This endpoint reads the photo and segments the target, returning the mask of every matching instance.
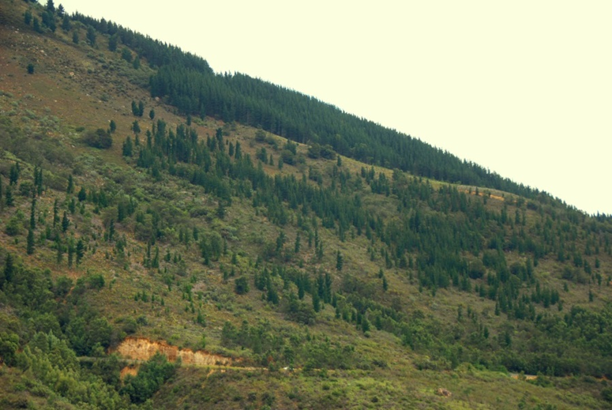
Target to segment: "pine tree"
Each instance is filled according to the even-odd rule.
[[[35,245],[34,230],[30,227],[28,231],[27,242],[27,252],[28,256],[33,254],[35,249]]]
[[[301,245],[301,238],[299,232],[296,236],[294,248],[294,252],[297,253],[301,252],[300,251]]]
[[[77,196],[79,202],[83,202],[86,201],[87,197],[87,195],[86,191],[84,187],[82,187]]]
[[[115,52],[117,49],[118,40],[118,36],[119,35],[115,34],[111,36],[110,36],[108,44],[109,51]]]
[[[11,167],[9,173],[9,181],[10,185],[17,185],[20,174],[20,168],[19,163],[14,163]]]
[[[8,282],[9,284],[13,280],[15,273],[16,270],[14,258],[12,254],[11,253],[7,253],[3,272],[4,278],[4,282]],[[1,288],[4,283],[0,283]]]
[[[72,194],[74,191],[74,183],[72,175],[69,175],[68,179],[68,183],[66,192],[69,194]]]
[[[125,141],[123,145],[122,150],[123,156],[130,157],[132,157],[133,153],[133,146],[132,141],[130,136],[128,136]]]
[[[15,206],[14,205],[14,199],[11,186],[10,185],[6,187],[5,198],[5,204],[9,207]]]
[[[70,222],[67,216],[66,210],[65,212],[64,210],[62,221],[62,232],[64,232],[65,233],[68,229]]]
[[[66,32],[70,31],[71,27],[71,24],[70,19],[68,15],[64,15],[62,20],[62,24],[61,26],[62,30]]]
[[[31,211],[29,228],[32,230],[36,229],[36,200],[37,199],[33,198],[31,204]]]
[[[42,29],[40,25],[40,22],[37,17],[34,17],[33,20],[33,29],[38,33],[42,33]]]
[[[82,239],[79,239],[76,246],[76,262],[77,266],[79,265],[81,261],[84,256],[85,251],[85,247],[84,243]]]
[[[47,0],[46,6],[46,10],[50,13],[54,14],[56,10],[55,9],[54,1],[52,0]]]
[[[89,26],[87,30],[87,35],[86,35],[89,45],[93,47],[94,46],[96,45],[96,33],[95,29],[91,26]]]

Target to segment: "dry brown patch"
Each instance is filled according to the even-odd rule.
[[[139,366],[137,365],[130,365],[125,367],[121,370],[120,375],[121,380],[125,379],[125,377],[129,375],[134,377],[138,375]]]
[[[195,351],[195,352],[190,349],[179,349],[179,347],[171,345],[162,341],[153,341],[143,337],[131,337],[126,339],[119,345],[115,351],[125,358],[135,360],[144,361],[148,360],[158,352],[166,356],[170,362],[174,362],[180,358],[183,364],[206,367],[209,366],[229,366],[233,364],[233,359],[224,356],[213,354],[203,350]]]

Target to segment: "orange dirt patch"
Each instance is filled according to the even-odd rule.
[[[139,366],[130,365],[125,367],[121,370],[120,375],[121,380],[122,380],[128,375],[134,376],[134,377],[138,374]]]
[[[524,375],[524,380],[536,380],[537,378],[537,376],[535,375]],[[520,375],[518,374],[511,374],[511,377],[518,380],[520,377]]]
[[[136,360],[144,361],[148,360],[158,352],[166,356],[170,362],[174,362],[180,358],[183,364],[187,365],[204,366],[228,366],[232,365],[233,360],[227,357],[210,353],[203,350],[195,351],[195,352],[190,349],[180,349],[176,346],[174,346],[162,341],[153,341],[143,337],[137,338],[130,337],[125,339],[117,348],[115,351],[125,358]]]

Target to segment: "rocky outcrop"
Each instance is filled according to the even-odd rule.
[[[232,359],[201,350],[195,352],[190,349],[180,349],[176,346],[174,346],[162,341],[154,341],[141,337],[128,337],[116,348],[115,352],[127,359],[144,361],[148,360],[158,352],[166,356],[170,362],[175,362],[179,357],[184,365],[205,366],[227,366],[232,365]]]

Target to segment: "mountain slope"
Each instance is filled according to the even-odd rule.
[[[612,265],[609,219],[589,217],[543,194],[504,184],[510,192],[494,190],[496,178],[477,179],[479,169],[398,134],[390,139],[414,146],[414,160],[427,157],[429,171],[422,172],[389,156],[389,132],[275,86],[242,77],[215,77],[203,60],[151,41],[132,47],[129,39],[82,16],[65,18],[47,8],[23,2],[1,2],[0,180],[2,184],[0,250],[0,350],[3,361],[0,401],[4,407],[126,407],[140,405],[167,408],[214,406],[225,408],[338,408],[361,407],[412,408],[605,408],[611,395],[606,377],[611,377],[609,284]],[[227,87],[217,101],[234,108],[248,100],[247,117],[255,116],[252,107],[261,106],[276,119],[288,116],[273,99],[311,105],[325,125],[292,117],[288,122],[320,136],[319,140],[237,115],[232,119],[206,106],[205,116],[184,116],[180,100],[185,94],[160,92],[160,79],[179,84],[183,72]],[[214,369],[169,365],[162,356],[141,365],[137,377],[119,380],[120,370],[133,362],[111,354],[130,335],[232,358],[242,369]],[[359,154],[356,146],[380,131],[374,152]],[[346,148],[328,139],[346,126]],[[538,374],[536,381],[514,380],[508,372]],[[460,185],[447,182],[472,179],[488,186]],[[384,168],[362,163],[360,159],[392,167]],[[424,175],[437,176],[447,181],[428,180]]]

